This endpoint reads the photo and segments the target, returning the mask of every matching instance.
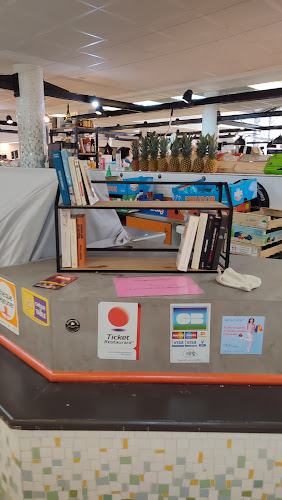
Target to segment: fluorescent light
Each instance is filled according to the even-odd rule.
[[[51,114],[49,115],[50,117],[65,118],[65,114],[59,113],[55,114]]]
[[[248,87],[258,90],[266,90],[278,88],[282,88],[282,81],[276,81],[272,82],[258,84],[250,85]]]
[[[200,95],[194,94],[192,96],[192,100],[203,99],[206,97]],[[182,95],[180,96],[173,96],[170,98],[181,101],[182,99],[183,101],[183,97]]]
[[[108,106],[103,106],[103,109],[106,111],[117,111],[121,109],[121,108],[114,107]]]
[[[147,106],[160,105],[161,103],[156,101],[146,100],[145,101],[135,102],[133,104],[145,106]]]
[[[97,109],[98,108],[100,104],[98,100],[96,99],[94,99],[91,103],[94,108]]]

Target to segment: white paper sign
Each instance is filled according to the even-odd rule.
[[[98,358],[103,359],[139,360],[140,329],[140,315],[141,309],[138,303],[103,302],[102,302],[100,302],[98,308]]]
[[[170,363],[208,363],[210,354],[210,304],[194,304],[179,304],[171,305],[170,320]]]
[[[0,323],[15,334],[19,335],[18,316],[17,307],[16,292],[16,288],[14,284],[10,282],[3,278],[0,278]]]

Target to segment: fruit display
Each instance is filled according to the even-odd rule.
[[[208,157],[205,163],[204,173],[216,173],[217,169],[217,161],[216,159],[218,142],[217,144],[217,138],[215,134],[213,135],[207,134],[206,139],[207,137],[207,149]]]
[[[132,170],[135,171],[139,171],[139,144],[137,140],[133,141],[131,145],[132,159]]]
[[[158,161],[159,141],[159,136],[157,135],[151,135],[149,138],[149,152],[150,156],[149,163],[149,171],[157,171],[158,169]]]
[[[161,137],[159,143],[159,150],[158,167],[158,171],[165,172],[168,170],[167,152],[168,146],[168,139],[167,141],[166,137]]]
[[[193,172],[195,172],[200,173],[204,171],[205,165],[204,161],[204,157],[206,153],[207,145],[207,140],[206,136],[200,135],[199,138],[197,146],[197,159],[196,157],[193,163]]]
[[[180,168],[181,172],[190,172],[192,169],[192,162],[191,158],[192,148],[192,137],[188,135],[185,133],[182,138],[182,153],[183,157],[181,161]]]
[[[141,137],[140,142],[140,155],[139,166],[141,171],[147,171],[148,169],[149,147],[149,139],[146,135],[145,137]]]
[[[177,136],[172,144],[171,151],[171,157],[169,163],[169,171],[172,172],[178,172],[180,171],[180,167],[179,156],[181,145],[181,141]]]

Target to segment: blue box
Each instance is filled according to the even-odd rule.
[[[173,195],[173,199],[179,201],[204,201],[208,202],[219,201],[219,187],[211,185],[200,181],[199,183],[189,186],[178,186],[172,188]],[[242,180],[233,184],[228,184],[233,206],[237,206],[245,201],[249,201],[253,199],[257,198],[257,179],[250,179],[248,180]],[[223,186],[222,199],[222,203],[228,204],[225,188]]]
[[[129,195],[134,194],[138,194],[141,190],[145,193],[149,192],[153,190],[151,184],[137,184],[141,181],[145,182],[149,181],[153,181],[153,177],[146,177],[140,176],[140,177],[128,179],[124,179],[127,181],[131,180],[131,184],[126,184],[122,182],[124,181],[119,181],[115,183],[111,183],[107,184],[109,194]]]
[[[144,213],[157,216],[166,217],[167,217],[168,213],[167,214],[167,209],[148,209],[142,208],[141,210],[140,208],[140,213]],[[163,201],[163,194],[159,193],[160,194],[153,194],[153,200],[158,200]],[[152,200],[152,198],[148,198],[145,193],[143,196],[142,194],[139,198],[140,201],[148,201]]]

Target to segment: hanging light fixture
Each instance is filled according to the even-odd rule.
[[[282,144],[282,138],[281,133],[278,137],[273,140],[273,144],[275,145],[280,144]]]
[[[11,116],[12,115],[7,115],[6,117],[6,121],[8,125],[13,124],[13,120]]]
[[[237,138],[234,142],[234,145],[239,145],[244,146],[246,143],[242,136],[239,136],[238,139]]]
[[[273,148],[275,145],[272,140],[267,144],[267,148]]]
[[[45,123],[49,123],[51,120],[52,119],[48,116],[50,115],[45,114],[44,119]]]

